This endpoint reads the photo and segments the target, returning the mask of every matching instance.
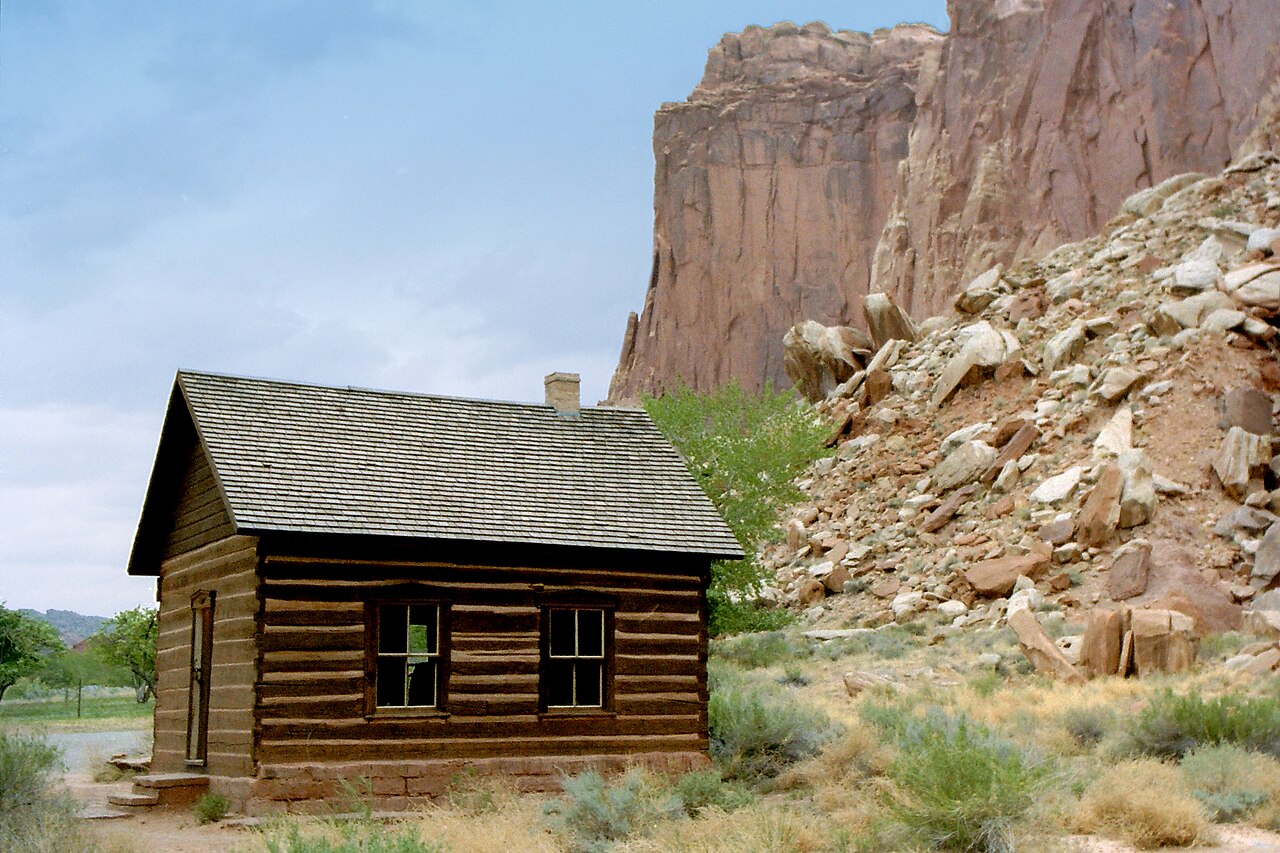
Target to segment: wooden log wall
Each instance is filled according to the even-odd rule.
[[[268,557],[262,567],[262,681],[258,692],[259,760],[263,765],[337,762],[642,753],[706,752],[705,599],[697,572],[672,573],[595,569],[505,568]],[[451,601],[447,700],[443,715],[406,717],[382,713],[365,716],[365,602],[416,590]],[[613,700],[609,712],[539,713],[540,618],[542,604],[558,595],[584,591],[615,601]]]
[[[191,652],[192,596],[199,590],[215,592],[206,771],[215,776],[248,776],[256,773],[253,755],[255,686],[257,678],[256,626],[259,608],[256,537],[231,536],[164,561],[160,569],[160,601],[157,642],[157,683],[154,729],[153,769],[157,772],[187,772],[186,755]]]
[[[183,468],[184,474],[179,484],[170,527],[162,552],[162,559],[178,556],[234,534],[234,528],[206,457],[198,442],[193,441]]]

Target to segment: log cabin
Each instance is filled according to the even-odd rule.
[[[183,371],[175,379],[127,570],[130,575],[156,576],[159,607],[153,772],[202,774],[248,811],[300,810],[337,795],[345,781],[366,780],[381,807],[399,807],[443,792],[459,772],[509,775],[524,789],[553,789],[564,774],[639,764],[675,771],[706,765],[707,588],[712,560],[741,558],[739,544],[671,446],[642,409],[579,406],[576,374],[549,375],[543,405],[308,385]]]

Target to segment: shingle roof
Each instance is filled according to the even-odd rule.
[[[585,408],[576,416],[558,415],[550,406],[309,385],[181,371],[177,380],[239,530],[347,533],[669,551],[733,558],[742,555],[737,541],[674,450],[642,409]]]

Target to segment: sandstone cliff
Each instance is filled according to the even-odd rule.
[[[869,290],[886,290],[918,317],[937,311],[973,274],[1096,232],[1130,193],[1184,171],[1219,171],[1249,133],[1280,66],[1280,17],[1269,0],[1049,0],[951,0],[951,31],[945,36],[924,25],[904,25],[870,35],[788,24],[727,35],[710,53],[704,78],[686,102],[663,105],[655,119],[655,249],[650,285],[641,314],[631,317],[609,397],[617,401],[682,380],[704,391],[732,379],[754,389],[769,380],[784,384],[781,337],[798,320],[861,325],[860,301]]]

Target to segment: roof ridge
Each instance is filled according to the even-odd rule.
[[[551,409],[550,404],[533,402],[411,391],[406,391],[351,385],[334,385],[209,371],[185,369],[178,369],[177,374],[178,378],[189,377],[224,379],[257,384],[321,390],[351,392],[401,398],[418,398],[456,402],[475,403],[538,409]],[[648,413],[643,407],[597,405],[580,407],[583,412],[607,412]]]

